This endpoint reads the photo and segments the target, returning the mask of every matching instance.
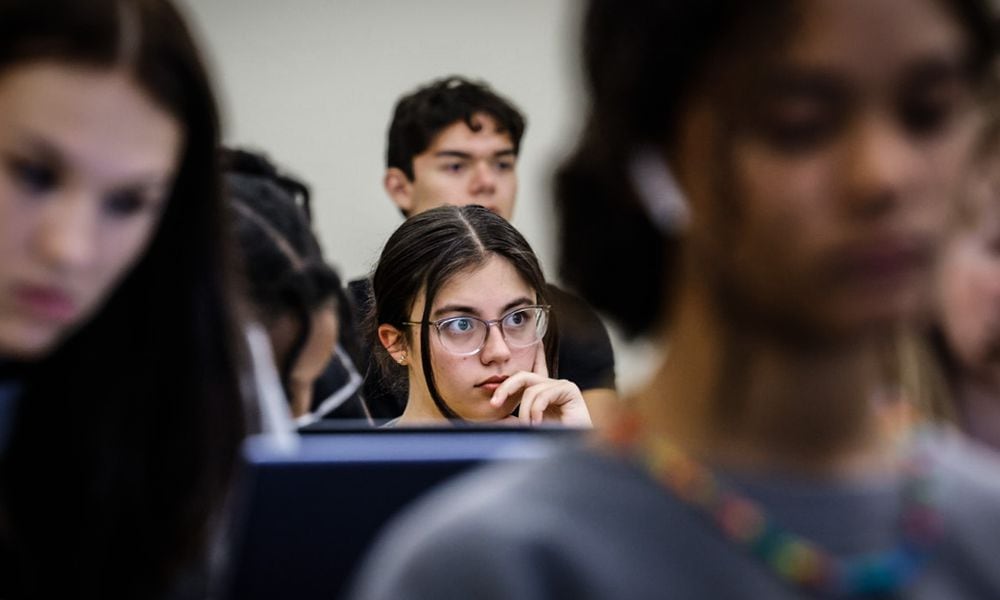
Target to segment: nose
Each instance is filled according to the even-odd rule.
[[[915,143],[888,115],[871,115],[860,119],[854,128],[847,150],[847,171],[845,181],[848,187],[849,209],[860,216],[876,217],[893,211],[905,197],[905,193],[911,179],[919,174]]]
[[[98,225],[97,202],[92,201],[82,192],[68,192],[48,199],[34,236],[34,247],[37,256],[45,266],[61,271],[84,267],[94,259],[97,247]]]
[[[496,175],[493,170],[493,166],[487,161],[483,160],[476,163],[470,183],[470,192],[474,195],[493,194],[496,188]]]
[[[498,323],[492,323],[487,330],[487,336],[480,354],[481,361],[485,364],[489,364],[507,361],[511,356],[511,352],[509,347],[504,339]]]

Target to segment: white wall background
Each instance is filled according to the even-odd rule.
[[[577,53],[579,22],[578,0],[292,0],[183,0],[215,71],[224,117],[226,143],[263,149],[278,163],[311,184],[316,226],[328,258],[348,280],[369,272],[384,241],[403,220],[381,188],[386,127],[394,104],[399,95],[431,79],[454,73],[485,79],[524,110],[529,120],[519,161],[520,189],[513,222],[532,244],[550,278],[555,279],[554,231],[551,207],[551,174],[560,157],[571,149],[583,109]],[[615,339],[620,380],[627,387],[645,368],[647,352],[630,352]]]

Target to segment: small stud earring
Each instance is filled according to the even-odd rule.
[[[406,354],[407,353],[403,352],[399,355],[398,361],[400,365],[405,365]]]

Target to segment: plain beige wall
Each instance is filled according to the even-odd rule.
[[[453,73],[485,79],[519,106],[529,118],[519,163],[520,189],[513,222],[535,248],[550,279],[556,279],[551,202],[551,174],[560,157],[570,150],[583,109],[577,53],[578,0],[290,0],[183,0],[212,63],[223,108],[226,143],[260,148],[312,186],[316,227],[328,258],[347,279],[367,274],[387,237],[403,220],[382,190],[385,132],[396,97],[430,79]],[[615,338],[620,380],[626,385],[644,371],[650,359],[645,351],[631,352]]]
[[[551,238],[550,175],[555,159],[570,145],[581,109],[575,87],[577,68],[573,56],[576,25],[575,0],[508,0],[504,2],[457,0],[291,0],[185,0],[215,66],[225,117],[227,143],[258,146],[313,186],[318,231],[330,259],[351,279],[368,272],[384,240],[403,221],[381,188],[386,127],[397,96],[426,81],[452,73],[482,78],[513,100],[527,114],[529,122],[519,166],[521,189],[513,221],[541,256],[550,274],[554,275]]]

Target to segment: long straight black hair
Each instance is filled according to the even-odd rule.
[[[0,0],[0,75],[17,66],[43,61],[127,73],[156,104],[183,124],[184,144],[176,178],[162,220],[147,250],[93,318],[45,358],[27,367],[9,447],[0,465],[0,548],[0,595],[20,597],[156,597],[170,587],[175,576],[198,559],[213,518],[227,490],[245,427],[239,381],[240,349],[237,323],[229,292],[228,244],[216,157],[220,131],[216,105],[205,68],[183,18],[168,0]]]
[[[480,206],[462,206],[443,206],[426,211],[410,218],[394,232],[385,245],[372,278],[374,302],[366,327],[378,363],[387,381],[405,380],[406,369],[395,363],[379,342],[377,329],[380,324],[390,324],[403,331],[409,341],[410,329],[402,323],[411,320],[410,313],[421,292],[425,293],[424,311],[420,318],[421,364],[430,394],[437,407],[446,418],[460,419],[437,390],[432,366],[429,319],[436,293],[456,275],[484,265],[493,255],[507,260],[535,293],[539,304],[547,304],[546,284],[542,270],[534,253],[524,237],[503,218]],[[558,325],[550,312],[550,324],[543,340],[549,373],[557,377]]]

